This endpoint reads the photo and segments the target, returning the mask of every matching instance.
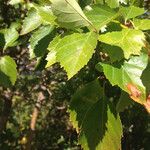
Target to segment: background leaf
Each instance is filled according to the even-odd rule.
[[[117,104],[116,109],[118,113],[122,112],[126,109],[131,105],[133,104],[133,102],[129,96],[129,94],[123,91],[122,90],[120,98]]]

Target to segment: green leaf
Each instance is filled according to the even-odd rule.
[[[47,56],[46,59],[47,61],[46,68],[51,66],[52,65],[57,62],[56,57],[56,51],[50,51]]]
[[[79,133],[79,144],[81,144],[82,148],[86,150],[119,150],[121,147],[121,143],[122,129],[121,122],[119,116],[115,112],[112,106],[108,101],[107,99],[101,99],[103,90],[99,84],[98,80],[89,83],[83,87],[78,90],[77,91],[72,98],[71,103],[69,110],[70,114],[70,119],[73,125]]]
[[[150,78],[150,61],[149,61],[147,66],[145,70],[143,72],[141,77],[143,84],[146,88],[147,97],[149,95],[150,91],[150,86],[149,82]]]
[[[104,53],[107,53],[109,57],[111,62],[119,61],[124,58],[124,55],[122,49],[116,46],[111,46],[107,44],[101,44],[102,50],[100,50]]]
[[[117,112],[122,112],[126,109],[131,105],[133,104],[133,102],[129,96],[129,94],[123,91],[121,92],[121,96],[117,104],[116,108]]]
[[[53,32],[54,28],[53,26],[46,25],[48,26],[44,26],[40,28],[32,34],[31,38],[30,39],[30,49],[29,47],[30,54],[30,58],[39,57],[44,55],[46,51],[50,41],[51,41],[53,33],[52,35],[52,30]]]
[[[110,32],[99,36],[99,41],[104,42],[104,43],[120,47],[123,50],[125,58],[127,59],[129,58],[131,54],[138,55],[140,55],[140,50],[141,52],[142,47],[144,47],[144,43],[145,37],[143,32],[139,30],[127,29],[123,29],[122,31],[116,32]]]
[[[93,5],[95,6],[91,7],[91,10],[86,13],[86,15],[88,18],[93,24],[96,28],[98,30],[110,22],[118,16],[118,13],[117,12],[113,10],[109,7],[102,5]]]
[[[108,5],[109,7],[114,8],[119,7],[119,0],[105,0],[105,1]]]
[[[52,10],[54,14],[55,15],[57,16],[57,20],[58,24],[62,27],[68,28],[70,29],[77,28],[85,26],[89,26],[87,25],[92,24],[90,22],[84,14],[80,7],[76,1],[77,0],[51,0],[52,2]]]
[[[136,29],[145,30],[150,30],[150,20],[148,19],[134,19],[133,22]]]
[[[15,24],[11,24],[10,28],[6,29],[5,30],[4,35],[5,41],[4,50],[5,50],[9,47],[14,46],[14,44],[18,38],[19,36],[17,29],[18,28],[20,24],[16,23],[17,24],[13,23]]]
[[[0,48],[2,49],[4,47],[5,43],[4,30],[0,30]]]
[[[128,7],[122,7],[120,10],[121,14],[124,16],[125,20],[127,20],[131,18],[134,18],[138,16],[143,14],[145,12],[144,8],[140,8],[135,6],[130,6]]]
[[[77,33],[70,35],[69,35],[63,38],[59,43],[56,48],[57,50],[57,61],[59,61],[61,65],[66,71],[69,79],[75,75],[78,71],[86,65],[92,56],[93,52],[94,54],[94,49],[96,48],[97,42],[97,35],[93,32],[88,32],[90,33],[82,34]]]
[[[52,25],[56,25],[55,21],[56,17],[53,15],[52,11],[49,6],[41,6],[34,4],[33,6],[37,11],[39,15],[42,19],[43,21]]]
[[[56,36],[53,40],[54,41],[51,41],[48,47],[49,52],[50,51],[47,56],[46,61],[47,59],[47,63],[46,67],[50,67],[52,65],[57,62],[56,56],[57,52],[57,47],[61,40],[60,36]]]
[[[24,3],[24,0],[10,0],[9,3],[10,5],[14,5],[22,3]]]
[[[16,66],[17,68],[15,61],[9,56],[4,56],[0,58],[0,85],[7,87],[9,87],[11,84],[14,85],[17,77],[17,73]]]
[[[116,67],[112,65],[101,63],[97,64],[96,68],[97,67],[98,68],[102,66],[103,68],[104,73],[106,77],[110,82],[113,86],[116,85],[117,85],[123,90],[130,94],[132,94],[127,87],[129,84],[132,85],[137,88],[137,90],[142,94],[138,97],[137,102],[141,103],[145,102],[146,98],[146,90],[141,80],[141,77],[142,73],[146,67],[148,62],[148,58],[147,54],[142,53],[140,56],[132,56],[130,60],[129,58],[129,61],[125,61],[123,65],[120,66],[122,67]]]
[[[27,16],[24,20],[23,27],[22,25],[21,35],[27,34],[28,33],[34,30],[39,27],[42,23],[42,19],[41,18],[37,12],[36,9],[32,8],[28,11]]]

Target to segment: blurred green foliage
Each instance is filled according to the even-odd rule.
[[[12,105],[12,109],[8,120],[7,127],[0,135],[0,150],[17,150],[24,149],[27,142],[27,138],[30,131],[29,127],[32,113],[38,98],[38,94],[42,92],[44,97],[36,125],[36,129],[34,137],[32,143],[32,149],[41,150],[79,150],[82,148],[77,145],[77,134],[69,121],[68,116],[67,110],[68,104],[72,94],[76,91],[77,88],[86,83],[93,80],[97,74],[92,68],[95,66],[96,62],[91,62],[83,69],[75,77],[68,81],[65,72],[60,68],[59,64],[57,64],[47,70],[40,70],[39,68],[34,72],[35,61],[29,60],[29,55],[26,40],[29,36],[23,38],[24,43],[16,48],[11,48],[5,53],[10,55],[17,61],[17,65],[19,70],[19,77],[15,87],[11,88],[11,91],[13,95]],[[121,112],[121,117],[123,125],[124,132],[124,136],[122,140],[123,150],[150,150],[149,140],[150,142],[150,118],[146,111],[138,104],[133,105],[135,106],[131,106],[122,113]],[[11,0],[10,2],[6,0],[0,0],[0,28],[9,26],[11,22],[15,21],[19,21],[26,16],[26,12],[27,6],[25,1],[21,0]],[[117,87],[113,88],[107,83],[106,87],[109,92],[107,97],[113,98],[114,102],[120,95],[120,91]],[[1,115],[4,106],[3,95],[8,89],[0,87],[0,113]],[[42,1],[37,1],[40,3],[47,3],[50,1],[44,0]],[[100,76],[104,76],[100,74]],[[0,53],[1,56],[1,50]]]

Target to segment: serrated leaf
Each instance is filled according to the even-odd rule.
[[[22,27],[21,34],[22,35],[26,34],[34,30],[39,27],[42,23],[42,19],[41,18],[37,12],[36,9],[32,8],[28,11],[27,16],[24,20]]]
[[[140,55],[140,50],[141,52],[142,47],[144,47],[144,43],[145,37],[143,32],[139,30],[127,29],[123,29],[122,31],[116,32],[110,32],[99,36],[99,41],[104,42],[104,43],[120,47],[123,50],[125,58],[127,59],[129,58],[131,54],[138,55]]]
[[[79,144],[81,144],[82,148],[86,150],[116,150],[121,148],[121,139],[122,131],[121,122],[119,117],[115,112],[110,104],[107,99],[101,99],[102,95],[102,89],[100,85],[99,84],[98,80],[89,83],[77,91],[74,95],[71,101],[71,104],[69,109],[70,115],[70,119],[74,127],[76,128],[79,133]]]
[[[47,61],[46,68],[51,66],[52,65],[57,62],[56,57],[56,51],[50,51],[47,56],[46,59]]]
[[[57,23],[62,27],[68,28],[70,29],[77,28],[85,26],[87,26],[91,23],[90,22],[84,14],[80,7],[76,1],[77,0],[51,0],[52,2],[52,10],[55,16],[56,14],[57,18]]]
[[[138,16],[143,14],[145,12],[144,8],[140,8],[135,6],[130,6],[128,7],[122,7],[120,10],[121,14],[124,16],[125,20],[127,20],[131,18],[134,18]]]
[[[150,20],[148,19],[134,19],[133,22],[136,29],[145,30],[150,30]]]
[[[51,66],[52,65],[57,62],[56,56],[57,52],[57,47],[59,43],[61,40],[60,36],[56,36],[50,43],[48,47],[49,52],[50,51],[47,56],[46,59],[47,61],[46,68]]]
[[[141,94],[134,98],[135,97],[133,97],[136,102],[143,104],[144,101],[145,103],[146,97],[146,90],[141,80],[141,76],[143,71],[146,67],[148,62],[148,58],[147,54],[142,53],[140,56],[132,56],[130,60],[129,58],[129,61],[125,61],[124,64],[119,67],[119,68],[112,65],[101,63],[100,63],[95,67],[99,68],[101,65],[103,68],[103,70],[106,77],[110,82],[113,86],[116,85],[117,85],[123,90],[130,94],[132,94],[128,87],[129,84],[135,87]]]
[[[7,87],[11,86],[9,85],[14,85],[17,77],[17,73],[16,66],[17,68],[15,61],[9,56],[4,56],[0,58],[0,85]]]
[[[56,48],[57,50],[57,61],[59,61],[61,65],[66,71],[69,79],[75,75],[78,71],[86,65],[92,56],[96,47],[97,43],[97,35],[93,32],[88,32],[90,33],[82,34],[77,33],[70,35],[69,35],[63,38],[59,43]]]
[[[54,27],[52,26],[46,25],[48,26],[43,26],[33,33],[30,39],[30,50],[29,48],[30,54],[30,58],[34,58],[36,55],[36,57],[40,57],[44,55],[46,51],[50,41],[51,41],[52,37],[52,34],[51,34],[54,29]]]
[[[14,44],[18,38],[19,36],[17,29],[20,24],[16,23],[17,24],[11,24],[11,26],[9,28],[5,29],[4,34],[5,41],[4,50],[5,50],[9,47],[14,46]]]
[[[118,16],[118,13],[117,12],[113,10],[109,7],[102,5],[93,5],[95,6],[91,7],[91,10],[86,13],[86,15],[88,18],[93,24],[96,28],[98,30],[110,22]]]
[[[33,3],[33,7],[37,10],[37,12],[43,21],[52,25],[56,25],[55,19],[57,18],[53,15],[51,8],[49,7],[51,6],[41,6],[34,4]]]
[[[129,94],[123,91],[122,90],[121,95],[116,107],[117,112],[122,112],[126,109],[131,105],[133,104],[133,102],[129,96]]]

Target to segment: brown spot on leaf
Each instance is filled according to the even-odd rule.
[[[136,97],[134,98],[139,98],[141,95],[141,91],[138,90],[136,86],[130,83],[128,83],[127,86],[127,88],[131,94],[131,96]]]

